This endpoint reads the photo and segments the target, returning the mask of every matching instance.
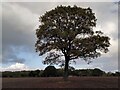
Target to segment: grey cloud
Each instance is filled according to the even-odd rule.
[[[0,63],[2,60],[2,5],[0,3]]]
[[[27,10],[24,11],[24,7],[23,10],[21,13],[16,11],[18,9],[14,9],[16,8],[20,9],[22,8],[18,6],[14,7],[13,8],[14,4],[12,7],[12,4],[6,3],[4,3],[3,8],[2,25],[2,46],[3,60],[2,58],[3,62],[3,63],[12,62],[18,62],[22,63],[26,61],[22,58],[18,57],[18,56],[22,49],[23,52],[35,52],[34,48],[35,38],[35,32],[34,27],[35,27],[32,19],[34,19],[34,15],[29,16],[30,13],[31,14],[33,14],[29,12],[31,11],[28,11],[28,13],[26,13]],[[22,17],[21,15],[25,16],[27,17]],[[25,15],[25,14],[29,14],[27,15]],[[29,21],[26,21],[27,19]],[[24,20],[25,18],[26,20]],[[31,18],[28,18],[29,17]]]
[[[106,57],[102,56],[96,59],[95,60],[94,58],[90,64],[86,64],[88,63],[83,60],[77,60],[77,62],[75,66],[77,69],[77,67],[82,68],[87,68],[85,69],[90,68],[98,68],[104,71],[110,72],[109,71],[115,72],[113,71],[118,70],[118,56],[116,55],[111,56],[113,57]],[[74,67],[74,64],[73,65]]]
[[[120,3],[118,6],[118,37],[120,40]]]
[[[25,59],[24,58],[19,58],[17,56],[13,54],[14,56],[13,57],[10,56],[10,57],[3,57],[2,62],[4,64],[6,63],[7,64],[7,63],[24,63],[25,62]],[[9,54],[10,55],[10,54]],[[11,58],[10,57],[11,57]]]
[[[17,54],[19,54],[19,52],[17,52],[10,46],[4,47],[3,45],[3,47],[4,51],[3,49],[2,55],[3,53],[2,58],[3,58],[2,61],[3,65],[5,63],[17,63],[15,62],[20,63],[24,63],[25,61],[25,59],[23,58],[18,57]],[[5,47],[7,49],[4,49]],[[15,49],[17,49],[16,47]]]
[[[56,6],[60,4],[61,3],[55,2],[26,2],[28,3],[23,2],[19,3],[17,1],[17,5],[18,3],[19,5],[28,9],[32,12],[37,14],[40,15],[44,14],[45,12],[55,8]],[[64,3],[65,3],[65,2],[64,1]],[[66,3],[67,3],[67,2],[66,1]]]
[[[104,26],[105,27],[106,27],[106,23],[112,22],[115,23],[117,22],[117,18],[116,20],[118,13],[117,15],[118,11],[117,9],[118,5],[113,2],[114,3],[110,2],[32,2],[34,3],[30,2],[28,3],[16,3],[22,6],[23,7],[27,8],[33,12],[34,13],[38,14],[39,16],[44,14],[45,12],[50,10],[58,6],[59,5],[73,5],[71,6],[75,5],[85,8],[89,7],[93,9],[93,11],[95,14],[98,20],[97,21],[97,25],[101,25],[103,33],[104,32],[109,32],[109,30],[105,30]],[[118,38],[116,34],[118,33],[116,32],[112,32],[112,38],[116,39]],[[109,10],[108,8],[109,6]],[[117,31],[116,29],[115,31]]]

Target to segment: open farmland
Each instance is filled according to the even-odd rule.
[[[38,77],[36,78],[30,77],[26,78],[3,78],[3,88],[118,88],[118,77],[69,77],[68,81],[65,82],[62,77]]]

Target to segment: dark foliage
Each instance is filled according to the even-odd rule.
[[[40,75],[40,70],[36,70],[34,71],[30,71],[29,74],[30,77],[39,77]]]
[[[13,72],[7,71],[1,73],[2,77],[62,77],[64,74],[64,69],[54,69],[56,68],[52,66],[48,66],[47,69],[43,70],[28,71],[19,71]],[[76,69],[73,70],[69,69],[68,72],[69,70],[69,75],[72,76],[107,76],[105,77],[110,76],[120,76],[120,72],[114,72],[116,73],[109,72],[107,73],[97,68],[93,69],[81,69],[77,70],[79,69],[75,70]]]
[[[57,69],[53,66],[48,66],[48,68],[47,66],[43,72],[42,76],[45,77],[56,77],[57,75]]]

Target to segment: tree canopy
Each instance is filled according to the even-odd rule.
[[[47,67],[46,67],[43,73],[43,76],[48,77],[56,77],[57,75],[57,69],[53,66],[49,66]]]
[[[40,55],[47,53],[48,53],[46,58],[45,59],[44,64],[55,63],[59,64],[60,62],[64,62],[65,68],[66,76],[67,74],[69,63],[69,61],[76,59],[82,58],[87,61],[88,61],[93,58],[93,59],[98,57],[101,56],[101,53],[106,53],[109,51],[108,48],[110,45],[109,41],[110,39],[109,37],[103,34],[103,32],[99,31],[94,31],[93,28],[94,27],[96,26],[96,22],[97,20],[95,16],[95,13],[93,13],[91,8],[83,8],[75,6],[58,6],[54,9],[51,9],[53,10],[47,12],[39,18],[40,23],[39,27],[36,31],[37,40],[35,45],[37,53],[38,51]],[[62,59],[61,61],[61,57],[64,56],[64,61]],[[61,53],[56,53],[55,51],[59,51]]]

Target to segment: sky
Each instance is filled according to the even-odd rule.
[[[59,5],[66,5],[64,6],[72,5],[70,6],[76,5],[80,7],[85,8],[90,7],[93,11],[94,12],[97,19],[97,26],[93,29],[96,30],[101,30],[106,35],[110,37],[110,41],[111,45],[109,49],[109,53],[105,54],[104,53],[101,57],[92,60],[93,62],[89,64],[88,64],[83,60],[77,60],[76,64],[71,64],[74,68],[79,69],[98,68],[107,72],[113,72],[118,71],[118,40],[119,42],[118,33],[118,4],[117,4],[113,2],[8,2],[5,0],[6,2],[2,2],[2,9],[0,9],[1,13],[3,14],[0,14],[2,26],[2,31],[0,32],[2,35],[2,44],[0,44],[0,47],[2,47],[2,49],[0,53],[0,59],[2,59],[2,61],[0,64],[0,70],[7,71],[26,70],[43,69],[48,65],[45,65],[41,62],[44,60],[45,56],[46,55],[40,56],[35,51],[35,43],[37,39],[36,38],[35,32],[38,27],[40,23],[39,21],[39,17],[45,13],[47,11],[51,11],[49,10],[53,9]],[[58,65],[54,67],[58,68]]]

